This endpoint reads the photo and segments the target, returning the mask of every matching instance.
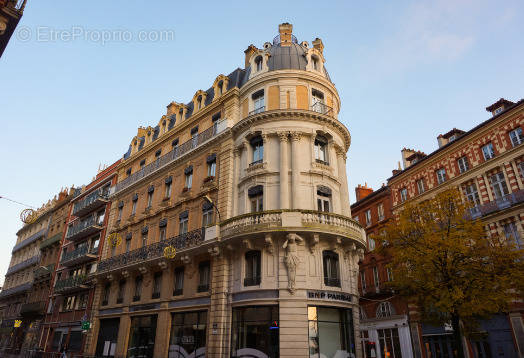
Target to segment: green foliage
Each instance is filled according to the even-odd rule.
[[[394,279],[391,284],[394,289],[418,303],[421,310],[422,320],[434,324],[442,324],[450,321],[452,317],[459,317],[467,328],[473,326],[478,318],[488,317],[493,314],[507,310],[510,303],[517,297],[524,281],[524,251],[518,249],[504,238],[489,236],[482,221],[470,219],[467,203],[462,202],[460,194],[457,190],[449,190],[437,195],[432,199],[419,203],[408,203],[394,220],[388,225],[385,235],[378,238],[379,249],[392,257],[391,265]]]

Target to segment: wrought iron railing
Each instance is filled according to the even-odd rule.
[[[273,45],[277,45],[281,43],[281,37],[282,36],[278,35],[274,37],[273,41]],[[298,44],[298,41],[296,37],[296,36],[291,34],[291,39],[292,43]]]
[[[324,277],[324,284],[327,286],[336,287],[340,287],[340,279],[338,278]]]
[[[82,285],[86,284],[87,276],[85,275],[79,275],[75,276],[69,277],[68,278],[60,280],[57,281],[54,287],[56,292],[59,292],[74,288],[79,287]]]
[[[202,228],[161,241],[157,242],[151,244],[132,251],[109,258],[98,263],[97,268],[97,272],[101,272],[119,269],[125,266],[137,263],[164,257],[164,249],[169,246],[172,246],[179,250],[197,246],[204,241],[205,229]]]
[[[27,291],[32,288],[32,284],[33,283],[30,282],[17,286],[7,289],[3,289],[0,293],[0,298],[9,296]]]
[[[106,200],[108,199],[109,195],[109,191],[108,189],[104,187],[105,188],[100,188],[89,194],[83,199],[75,203],[73,209],[73,215],[76,215],[77,213],[93,203],[97,200],[101,199]]]
[[[260,106],[262,107],[255,108],[254,110],[250,111],[248,115],[252,115],[264,112],[266,107],[264,106]]]
[[[176,147],[171,151],[155,160],[155,161],[145,166],[135,173],[132,174],[128,177],[116,184],[112,193],[117,193],[133,184],[157,171],[173,161],[179,158],[205,143],[225,130],[227,124],[227,120],[223,119],[204,131],[196,135],[192,138],[181,145]]]
[[[60,242],[61,238],[62,238],[63,232],[60,232],[42,241],[40,245],[40,250],[42,250],[54,244],[55,243]]]
[[[261,279],[258,275],[257,277],[248,277],[244,278],[244,286],[252,286],[259,285],[261,281]]]
[[[90,227],[95,226],[102,226],[103,224],[96,219],[98,219],[96,214],[92,214],[92,215],[86,218],[76,222],[68,227],[67,233],[66,235],[66,239],[69,239],[74,236]]]
[[[520,190],[515,192],[501,197],[482,205],[480,205],[470,208],[470,212],[471,218],[475,219],[507,208],[520,203],[524,201],[524,190]]]
[[[37,264],[40,260],[40,255],[38,255],[30,258],[24,261],[10,267],[7,271],[6,275],[9,275],[15,273],[33,265]]]
[[[45,228],[37,232],[21,242],[15,245],[12,251],[12,253],[13,253],[29,245],[34,242],[47,233],[47,228]]]
[[[321,102],[315,102],[310,108],[312,111],[326,115],[331,116],[333,116],[333,108]]]
[[[40,280],[47,277],[50,277],[52,272],[54,272],[55,264],[51,264],[46,266],[41,266],[37,268],[33,271],[33,276],[34,280]]]
[[[38,302],[23,303],[20,309],[20,314],[22,315],[26,315],[34,313],[39,313],[43,314],[44,312],[45,306],[45,302],[43,301],[36,301]]]
[[[96,255],[98,251],[98,247],[90,249],[87,245],[83,245],[78,248],[74,250],[67,252],[66,252],[62,255],[61,262],[62,263],[73,260],[82,256],[84,256],[88,254],[92,254]]]

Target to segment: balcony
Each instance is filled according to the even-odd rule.
[[[40,259],[40,255],[38,255],[30,258],[24,261],[10,267],[7,272],[6,275],[10,275],[25,269],[33,265],[35,265],[39,263]]]
[[[116,184],[116,185],[112,191],[113,195],[125,189],[156,172],[182,157],[212,140],[227,129],[227,119],[216,122],[213,126],[198,134],[173,150],[155,160],[155,161],[145,166],[135,173]]]
[[[340,280],[339,278],[325,277],[324,278],[324,283],[326,286],[335,287],[341,287]]]
[[[337,236],[342,236],[356,241],[365,246],[365,231],[356,221],[351,218],[340,215],[334,213],[294,209],[296,210],[273,210],[240,215],[226,220],[220,223],[220,236],[224,239],[235,237],[240,237],[258,232],[281,231],[285,228],[287,230],[299,232],[313,232],[317,233],[322,232],[328,235]]]
[[[151,244],[132,251],[109,258],[98,263],[97,268],[97,273],[107,272],[117,270],[119,271],[126,267],[142,264],[151,261],[162,259],[164,258],[164,249],[168,246],[172,246],[176,248],[177,252],[193,247],[199,246],[205,239],[204,228],[196,230],[162,241]]]
[[[59,233],[58,233],[53,236],[42,241],[40,245],[40,250],[43,250],[51,246],[56,243],[60,243],[63,233],[61,232]]]
[[[107,188],[100,188],[86,196],[81,200],[75,203],[73,207],[73,215],[79,217],[83,216],[97,209],[106,204],[109,200],[109,192]]]
[[[496,199],[485,204],[476,206],[470,209],[470,214],[472,219],[476,219],[511,207],[518,204],[524,202],[524,190],[520,190],[515,192]]]
[[[245,287],[249,286],[253,286],[260,285],[261,279],[260,277],[247,277],[245,278],[244,279],[244,285]]]
[[[7,289],[3,289],[0,293],[0,298],[3,298],[14,295],[24,293],[32,288],[32,284],[33,283],[30,282],[17,286]]]
[[[94,248],[90,250],[87,245],[83,245],[78,248],[72,251],[67,252],[63,254],[60,263],[65,266],[70,266],[80,264],[92,260],[96,259],[98,254],[98,247]]]
[[[334,111],[333,113],[333,108],[321,102],[316,102],[310,107],[311,111],[312,111],[325,115],[333,117]]]
[[[84,275],[77,275],[79,276],[74,276],[63,279],[57,281],[54,287],[54,291],[57,293],[65,293],[90,288],[87,284],[87,277]]]
[[[34,302],[22,304],[20,311],[20,315],[23,317],[29,317],[40,316],[44,314],[45,312],[45,302],[43,301],[37,301],[39,302]]]
[[[41,266],[37,268],[33,271],[33,278],[34,282],[37,282],[47,280],[51,278],[51,274],[54,272],[55,264],[51,264],[45,267]]]
[[[265,112],[265,106],[260,106],[262,107],[255,108],[252,112],[251,110],[248,114],[249,116],[260,113]]]
[[[209,284],[202,284],[197,286],[197,291],[198,293],[207,292],[209,291]]]
[[[66,239],[72,241],[77,241],[102,230],[103,222],[99,221],[95,213],[89,217],[82,220],[78,220],[73,224],[69,226],[66,235]]]
[[[47,231],[47,228],[44,228],[21,242],[15,245],[12,251],[12,253],[14,253],[19,250],[33,243],[39,239],[40,238],[46,235]]]

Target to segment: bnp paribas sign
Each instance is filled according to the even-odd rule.
[[[335,301],[352,303],[352,295],[348,293],[341,292],[325,291],[320,291],[317,290],[313,291],[307,291],[307,298],[313,300]]]

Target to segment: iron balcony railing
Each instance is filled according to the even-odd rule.
[[[501,197],[482,205],[480,205],[470,208],[470,213],[472,220],[498,211],[503,210],[517,204],[524,202],[524,190],[520,190],[515,192]]]
[[[244,286],[251,286],[260,285],[261,280],[260,276],[255,276],[257,277],[245,277],[244,280]]]
[[[70,240],[74,240],[90,234],[98,230],[102,229],[103,222],[99,221],[96,213],[84,219],[80,220],[69,226],[66,235],[66,239]]]
[[[0,298],[1,298],[17,294],[28,291],[32,288],[32,284],[33,283],[30,282],[17,286],[7,289],[3,289],[0,293]]]
[[[93,210],[101,205],[106,202],[109,198],[109,192],[108,188],[104,187],[105,188],[100,188],[89,194],[83,199],[75,203],[73,209],[73,215],[78,216],[86,213]]]
[[[282,36],[278,35],[274,37],[273,41],[273,45],[277,45],[281,43],[281,37]],[[291,34],[291,39],[292,43],[298,44],[298,41],[296,37],[296,36]]]
[[[60,280],[57,281],[54,287],[56,293],[57,292],[62,292],[78,288],[82,288],[86,284],[87,276],[83,275],[79,275],[75,276],[69,277],[68,278]]]
[[[40,259],[40,255],[38,255],[30,258],[24,261],[10,267],[7,272],[6,275],[10,275],[22,270],[26,268],[36,264],[39,263]]]
[[[98,263],[97,268],[98,273],[106,271],[115,270],[133,264],[164,257],[164,249],[168,246],[172,246],[179,250],[197,246],[201,244],[204,240],[205,233],[205,229],[201,228],[187,233],[145,246],[135,250],[109,258]]]
[[[252,115],[264,112],[266,107],[265,106],[261,106],[261,107],[256,108],[252,111],[250,111],[248,115]]]
[[[31,244],[39,239],[40,237],[45,236],[47,232],[47,228],[45,228],[37,232],[21,242],[14,246],[12,253],[14,253],[19,250]]]
[[[316,102],[309,108],[313,111],[322,114],[330,116],[333,116],[333,108],[321,102]]]
[[[78,248],[74,250],[67,252],[66,252],[62,255],[61,262],[63,264],[68,262],[90,254],[91,255],[97,255],[98,249],[98,247],[90,249],[89,251],[89,247],[87,245],[83,245]]]
[[[40,245],[40,250],[42,250],[56,243],[60,242],[61,239],[63,234],[64,233],[60,232],[42,241]]]
[[[166,154],[160,157],[153,162],[145,166],[135,173],[132,174],[128,177],[116,184],[116,185],[112,191],[113,194],[117,193],[121,191],[142,179],[156,172],[168,164],[190,152],[218,135],[227,129],[227,119],[222,120],[217,122],[211,127],[196,135],[192,138],[181,145],[176,147]]]
[[[39,302],[34,302],[22,304],[21,308],[20,309],[20,314],[23,316],[35,315],[44,314],[45,306],[45,302],[43,301],[37,301]]]
[[[51,264],[46,266],[41,266],[37,268],[33,271],[33,277],[34,281],[37,281],[46,279],[51,277],[51,273],[53,273],[54,272],[55,264]]]

